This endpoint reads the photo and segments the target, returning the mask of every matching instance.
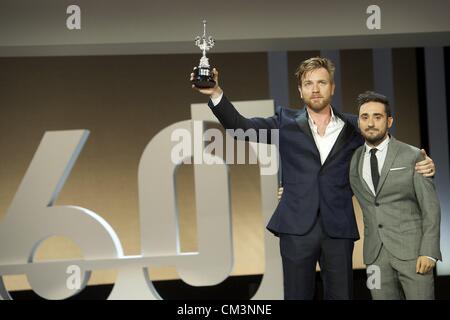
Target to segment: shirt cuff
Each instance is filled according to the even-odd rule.
[[[211,100],[214,106],[217,106],[221,101],[223,96],[223,92],[216,98],[211,98]]]
[[[436,259],[429,256],[426,256],[426,257],[435,262],[437,262],[437,260]]]

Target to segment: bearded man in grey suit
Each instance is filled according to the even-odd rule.
[[[350,181],[353,192],[361,206],[364,220],[364,242],[363,251],[364,263],[368,266],[368,270],[379,270],[379,287],[369,288],[373,299],[434,299],[434,285],[433,270],[437,260],[441,260],[440,243],[440,205],[432,179],[417,173],[414,169],[415,163],[421,160],[422,156],[419,149],[399,141],[388,134],[393,122],[387,98],[383,95],[368,91],[358,96],[358,105],[359,111],[358,124],[366,143],[354,152],[350,167]]]

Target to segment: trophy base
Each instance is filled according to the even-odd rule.
[[[201,67],[194,69],[194,78],[192,81],[195,87],[200,88],[213,88],[216,84],[216,83],[213,78],[213,74],[210,68]]]

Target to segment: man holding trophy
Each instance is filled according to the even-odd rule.
[[[316,57],[305,60],[299,66],[296,73],[299,93],[306,105],[303,109],[297,110],[277,108],[275,116],[267,118],[245,118],[238,112],[227,98],[219,85],[219,71],[211,68],[204,54],[215,44],[206,38],[206,30],[197,45],[204,51],[199,67],[194,69],[190,79],[195,90],[210,97],[208,104],[216,117],[226,129],[255,129],[279,130],[281,165],[283,169],[283,194],[277,207],[266,228],[280,238],[280,251],[282,257],[285,299],[314,299],[316,264],[320,265],[325,299],[351,299],[353,293],[352,260],[354,242],[360,238],[353,210],[352,195],[349,180],[349,168],[353,152],[364,143],[357,125],[357,116],[340,113],[330,105],[335,88],[333,63],[325,58]],[[433,176],[435,168],[431,159],[427,157],[424,161],[417,163],[416,170],[426,176]]]

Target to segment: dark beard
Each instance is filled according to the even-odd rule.
[[[366,141],[370,143],[370,144],[375,146],[379,144],[384,138],[384,136],[380,137],[375,137],[371,139],[372,138],[366,138]]]
[[[363,134],[364,137],[366,141],[370,144],[375,146],[382,142],[383,141],[385,137],[386,131],[385,131],[375,136],[367,136]]]

